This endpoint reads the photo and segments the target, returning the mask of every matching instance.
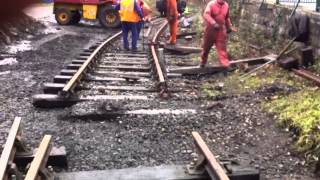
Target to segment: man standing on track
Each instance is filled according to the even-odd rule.
[[[178,27],[178,15],[177,4],[177,0],[166,0],[166,11],[167,19],[169,24],[170,30],[170,38],[167,43],[168,44],[175,45],[176,43],[176,38]]]
[[[124,49],[128,51],[130,50],[129,48],[128,35],[129,31],[131,32],[132,40],[132,51],[137,51],[137,43],[138,37],[137,24],[141,19],[144,20],[142,11],[136,0],[121,0],[119,4],[116,7],[117,10],[119,10],[120,20],[121,18],[122,29],[123,41]]]
[[[215,45],[220,62],[223,67],[229,67],[230,65],[227,53],[226,44],[227,36],[227,32],[237,32],[237,30],[232,26],[231,21],[229,17],[229,6],[226,0],[211,0],[207,5],[203,15],[204,20],[206,25],[204,34],[203,43],[203,49],[201,54],[201,58],[200,67],[204,67],[206,65],[209,53],[212,46]]]

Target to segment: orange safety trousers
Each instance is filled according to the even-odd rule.
[[[202,48],[203,48],[201,55],[201,64],[206,64],[210,50],[214,44],[221,64],[226,67],[227,67],[230,65],[227,53],[226,42],[227,38],[227,34],[226,29],[223,25],[221,29],[217,30],[213,29],[213,27],[208,27],[208,25],[205,29]]]
[[[201,64],[206,64],[210,50],[214,44],[221,64],[226,67],[230,65],[227,53],[226,43],[227,37],[227,28],[229,29],[231,26],[231,22],[229,16],[229,6],[226,1],[220,0],[215,0],[208,3],[203,16],[206,24],[203,41],[203,49],[201,55]],[[214,26],[219,26],[215,28]]]
[[[169,43],[171,44],[175,44],[176,42],[177,37],[178,25],[178,20],[173,20],[175,21],[169,21],[170,36]]]
[[[170,33],[170,37],[169,42],[170,44],[174,44],[176,43],[176,39],[178,28],[178,18],[177,1],[175,0],[167,0],[167,18],[169,25]]]

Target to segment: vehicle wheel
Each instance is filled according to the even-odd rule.
[[[120,21],[120,17],[118,11],[116,11],[113,7],[107,6],[103,6],[99,11],[98,18],[101,25],[107,28],[114,28],[119,27],[121,22]]]
[[[71,24],[72,20],[72,14],[69,10],[65,9],[57,9],[55,13],[55,17],[57,22],[59,23],[57,24],[63,25],[67,25]]]
[[[71,24],[78,24],[81,19],[81,14],[77,11],[73,13],[72,12],[72,17]]]

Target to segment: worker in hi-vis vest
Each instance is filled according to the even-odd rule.
[[[130,50],[129,46],[128,37],[128,33],[131,32],[132,40],[132,51],[136,51],[137,49],[138,34],[137,29],[137,24],[141,19],[144,20],[142,11],[138,4],[136,0],[121,0],[119,4],[116,6],[116,10],[119,10],[119,13],[122,26],[123,43],[124,49],[128,51]]]

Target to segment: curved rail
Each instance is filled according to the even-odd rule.
[[[120,32],[116,33],[116,34],[109,38],[105,41],[99,46],[94,50],[94,51],[87,59],[79,69],[68,82],[64,87],[62,91],[63,94],[66,94],[70,92],[75,86],[78,81],[82,78],[82,74],[85,72],[88,67],[92,62],[93,60],[103,48],[106,45],[116,38],[122,34],[121,30]]]
[[[319,76],[316,74],[312,73],[312,72],[305,69],[292,69],[293,72],[298,75],[313,82],[318,86],[320,86],[320,76]]]
[[[152,40],[151,51],[153,58],[157,73],[158,78],[160,85],[162,85],[166,86],[166,82],[165,77],[160,64],[158,56],[156,50],[156,42],[160,36],[160,35],[165,29],[168,24],[168,23],[166,20],[161,26],[159,29],[156,33]]]

